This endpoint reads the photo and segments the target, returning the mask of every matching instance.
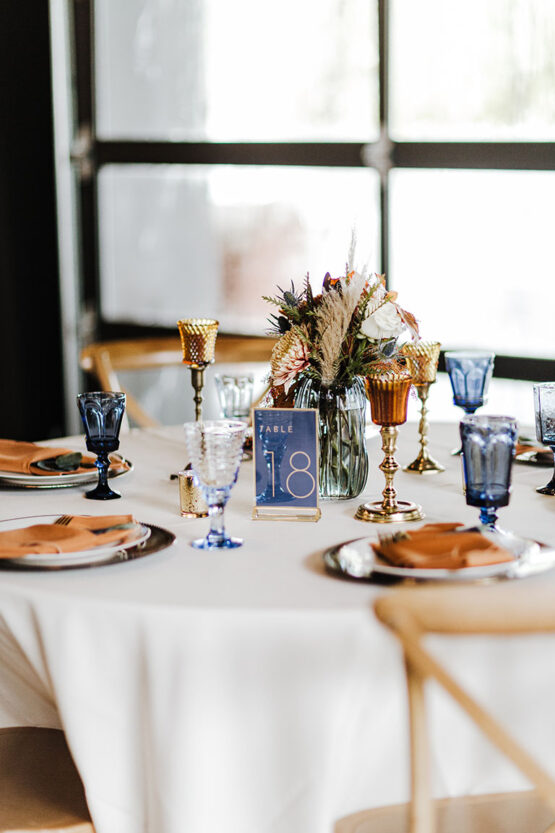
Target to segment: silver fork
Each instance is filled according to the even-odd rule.
[[[65,526],[69,525],[72,519],[72,515],[62,515],[54,521],[54,525],[58,525]]]

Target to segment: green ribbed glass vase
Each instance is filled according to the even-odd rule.
[[[319,442],[320,448],[319,491],[320,497],[327,499],[345,499],[354,498],[362,492],[366,484],[368,472],[368,459],[365,442],[366,411],[367,403],[363,381],[357,376],[351,386],[340,388],[326,388],[309,378],[302,379],[297,387],[295,398],[295,408],[317,408],[319,412]]]

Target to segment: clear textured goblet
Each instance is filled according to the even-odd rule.
[[[555,383],[543,383],[534,385],[534,395],[536,436],[539,441],[550,447],[554,455],[555,461]],[[551,480],[546,486],[537,488],[536,491],[541,494],[548,495],[555,495],[555,469]]]
[[[119,448],[119,435],[122,421],[125,410],[126,397],[124,392],[107,392],[103,391],[78,394],[77,401],[86,436],[87,449],[97,455],[96,465],[98,469],[99,478],[97,487],[93,490],[86,493],[85,497],[89,499],[106,500],[120,498],[122,494],[110,488],[108,482],[109,454]]]
[[[243,441],[246,428],[245,423],[235,420],[213,420],[215,421],[185,423],[184,428],[188,457],[201,488],[207,505],[210,522],[210,528],[206,538],[191,541],[193,547],[201,549],[226,549],[241,546],[244,540],[226,535],[224,524],[224,510],[237,477],[242,454]]]
[[[491,530],[500,531],[497,526],[497,509],[509,504],[512,465],[517,437],[517,423],[514,418],[505,416],[469,415],[464,417],[460,424],[460,431],[463,455],[463,465],[467,505],[480,507],[480,524]]]
[[[472,414],[487,401],[486,397],[493,370],[495,354],[489,351],[446,351],[445,356],[445,366],[450,379],[453,395],[453,403],[462,408],[466,414]],[[454,455],[461,454],[460,448],[452,452]]]

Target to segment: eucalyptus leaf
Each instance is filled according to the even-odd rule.
[[[55,464],[59,470],[73,470],[78,468],[82,460],[82,454],[78,452],[70,452],[59,456],[55,458]]]
[[[93,534],[98,535],[113,531],[114,530],[123,530],[130,529],[136,526],[135,522],[130,522],[126,523],[118,524],[112,526],[99,529],[92,529],[90,530]]]
[[[82,454],[78,452],[70,452],[62,455],[35,462],[33,465],[42,470],[57,472],[62,471],[66,472],[70,471],[74,471],[78,469],[82,460]]]

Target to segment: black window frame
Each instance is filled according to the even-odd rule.
[[[74,159],[79,177],[79,201],[81,268],[81,291],[84,308],[94,312],[94,327],[87,335],[96,339],[133,337],[174,332],[171,328],[104,321],[98,314],[100,307],[97,198],[97,175],[103,166],[113,164],[211,164],[369,168],[376,170],[380,181],[380,232],[381,254],[380,271],[389,277],[389,174],[392,169],[438,169],[555,171],[555,142],[394,141],[389,134],[388,68],[389,50],[388,28],[390,0],[367,0],[378,4],[379,69],[379,140],[372,142],[290,142],[216,143],[210,142],[101,140],[96,137],[94,101],[94,0],[67,0],[70,4],[70,24],[73,44],[76,138]],[[555,359],[509,355],[496,355],[495,376],[517,380],[552,381],[555,377]],[[444,369],[443,354],[440,359],[440,370]]]

